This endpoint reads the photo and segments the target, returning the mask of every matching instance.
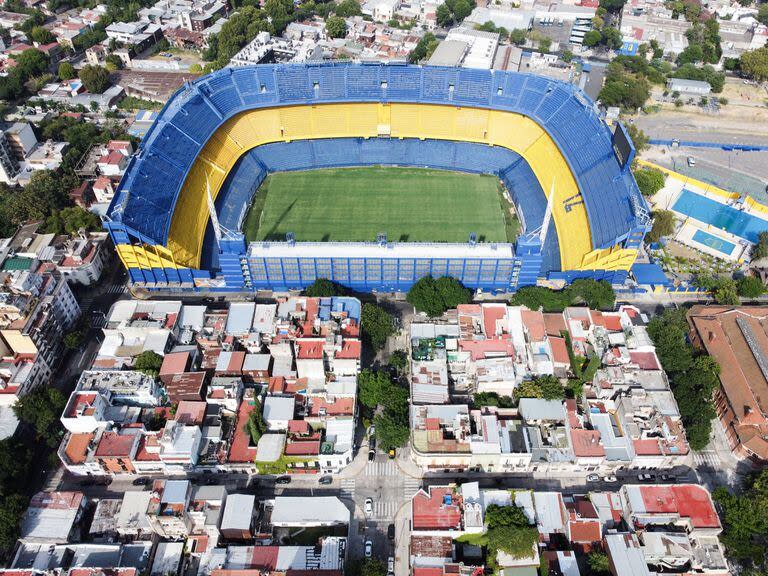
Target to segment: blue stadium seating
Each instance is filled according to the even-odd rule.
[[[529,115],[546,129],[566,156],[581,190],[590,223],[594,248],[611,245],[631,232],[647,226],[646,205],[629,173],[622,174],[611,148],[611,130],[596,116],[588,99],[572,85],[532,75],[508,72],[400,65],[333,63],[329,64],[291,65],[280,64],[220,70],[180,89],[165,106],[157,123],[150,129],[140,147],[140,158],[132,162],[109,210],[115,224],[125,226],[132,236],[165,245],[176,198],[187,172],[202,147],[218,127],[234,114],[253,108],[311,102],[340,101],[385,101],[438,103],[502,109]],[[378,162],[398,164],[416,162],[445,168],[498,173],[513,164],[514,158],[504,163],[503,153],[489,147],[465,148],[457,155],[458,145],[440,148],[445,142],[427,146],[376,140],[339,145],[335,150],[324,145],[296,142],[291,155],[280,154],[266,146],[240,165],[252,167],[253,158],[260,158],[269,170],[291,170],[307,168],[307,159],[323,166]],[[516,195],[525,199],[525,217],[530,221],[538,220],[543,202],[533,202],[537,191],[524,182],[522,164],[504,176]],[[250,193],[243,173],[232,176],[233,185],[244,197]],[[230,225],[241,216],[236,206],[226,205],[222,212]],[[543,260],[553,262],[558,249],[545,246]],[[251,172],[255,181],[259,178],[260,169]]]

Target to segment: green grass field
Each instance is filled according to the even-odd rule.
[[[512,242],[517,231],[516,220],[507,212],[508,205],[501,194],[498,180],[494,177],[426,169],[379,167],[366,167],[278,173],[269,176],[258,191],[242,228],[248,240],[284,240],[286,232],[294,232],[297,241],[374,241],[379,232],[386,232],[390,241],[434,242],[466,242],[470,232],[477,232],[479,242]]]

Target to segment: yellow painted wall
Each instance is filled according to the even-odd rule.
[[[502,111],[419,104],[342,103],[334,104],[295,106],[247,111],[232,118],[223,125],[204,147],[188,175],[178,199],[169,232],[168,247],[178,265],[199,267],[204,233],[209,218],[206,200],[206,178],[215,199],[228,173],[242,154],[254,147],[272,142],[337,137],[373,137],[387,133],[394,137],[464,141],[503,146],[517,152],[526,159],[547,194],[554,178],[555,190],[552,215],[559,237],[562,270],[597,269],[605,258],[593,255],[589,224],[584,203],[574,205],[567,213],[562,201],[581,194],[565,159],[550,136],[532,120],[522,115]]]

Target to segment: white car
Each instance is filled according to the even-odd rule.
[[[371,558],[372,556],[372,541],[370,540],[366,540],[364,546],[364,552],[365,558]]]
[[[371,515],[373,512],[373,502],[372,498],[367,498],[365,501],[364,509],[366,514]]]
[[[603,479],[604,482],[612,482],[610,483],[616,482],[618,481],[617,477],[613,475],[605,475]]]
[[[387,567],[387,571],[388,575],[394,575],[394,557],[390,556],[389,558],[388,556]]]
[[[587,483],[588,482],[597,482],[600,480],[599,475],[595,474],[590,474],[586,476]]]

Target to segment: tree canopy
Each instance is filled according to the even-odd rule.
[[[430,57],[437,47],[440,41],[430,32],[426,32],[413,50],[408,54],[408,61],[411,63],[417,63]]]
[[[365,303],[362,308],[361,321],[361,326],[363,339],[375,350],[383,348],[389,336],[395,332],[393,316],[380,306],[370,303]]]
[[[766,292],[765,286],[759,277],[753,276],[746,276],[738,280],[737,285],[737,291],[739,296],[747,298],[755,298],[760,296]]]
[[[669,377],[672,391],[678,404],[682,420],[686,430],[687,439],[692,449],[701,450],[707,445],[711,431],[711,421],[716,415],[712,394],[719,385],[718,377],[720,369],[715,359],[705,354],[696,353],[686,337],[688,326],[685,316],[686,309],[666,309],[662,315],[654,317],[648,325],[648,332],[654,343],[657,355]]]
[[[345,21],[342,17],[338,16],[331,16],[326,19],[326,31],[328,35],[332,38],[344,38],[346,35],[346,25]]]
[[[162,356],[151,350],[145,350],[135,357],[134,369],[145,373],[150,376],[157,377],[163,362],[163,356]]]
[[[537,528],[529,523],[524,511],[516,506],[500,506],[496,504],[491,504],[487,507],[485,519],[486,523],[485,532],[478,534],[466,534],[456,539],[457,541],[487,548],[486,549],[490,567],[496,566],[496,554],[500,550],[516,558],[526,558],[532,556],[539,537]]]
[[[403,446],[409,439],[408,391],[394,382],[386,372],[364,369],[358,376],[358,399],[363,406],[373,411],[379,409],[373,420],[381,449],[387,450]]]
[[[46,442],[49,447],[56,447],[61,439],[60,416],[65,407],[67,399],[58,389],[45,386],[36,389],[29,393],[19,398],[13,406],[13,411],[18,419],[31,425],[34,429],[38,439]]]
[[[565,398],[565,390],[557,378],[550,375],[545,375],[529,380],[524,380],[514,391],[516,401],[522,398],[539,398],[547,400],[561,400]]]
[[[640,190],[643,195],[647,197],[652,196],[662,188],[663,188],[666,180],[666,175],[659,170],[652,168],[641,168],[633,171],[633,174]]]
[[[318,278],[311,284],[304,289],[304,295],[311,297],[329,297],[345,295],[347,292],[345,288],[339,284],[325,278]]]
[[[251,445],[256,446],[267,428],[265,421],[262,414],[262,406],[259,399],[254,398],[254,408],[250,414],[244,425],[244,431],[249,435]]]
[[[721,517],[724,531],[720,536],[721,541],[725,546],[729,557],[744,563],[744,567],[759,570],[768,570],[768,557],[765,552],[768,545],[768,470],[764,470],[750,479],[750,484],[742,495],[731,494],[726,487],[718,487],[713,492],[713,497],[722,510]]]
[[[79,77],[87,91],[92,93],[99,94],[104,92],[110,85],[109,76],[109,72],[106,68],[96,65],[87,65],[80,70]]]
[[[446,276],[436,279],[431,276],[425,276],[416,282],[408,291],[406,299],[418,310],[423,312],[432,317],[440,316],[447,310],[455,308],[460,304],[470,303],[472,296],[472,292],[463,286],[459,280]]]
[[[657,210],[653,212],[653,221],[652,228],[646,237],[647,241],[651,243],[657,242],[662,238],[670,235],[674,232],[676,220],[674,212],[666,210]]]
[[[579,304],[584,304],[594,309],[604,310],[613,308],[615,301],[615,292],[609,283],[603,280],[597,281],[590,279],[580,279],[575,281],[568,286],[561,290],[554,290],[547,288],[535,286],[530,286],[519,289],[511,298],[511,305],[524,305],[532,310],[542,309],[546,312],[559,312],[572,305]]]
[[[753,79],[760,82],[768,80],[768,47],[764,47],[741,54],[739,61],[739,66],[743,74],[749,78]],[[768,4],[763,4],[763,6],[768,6]]]

